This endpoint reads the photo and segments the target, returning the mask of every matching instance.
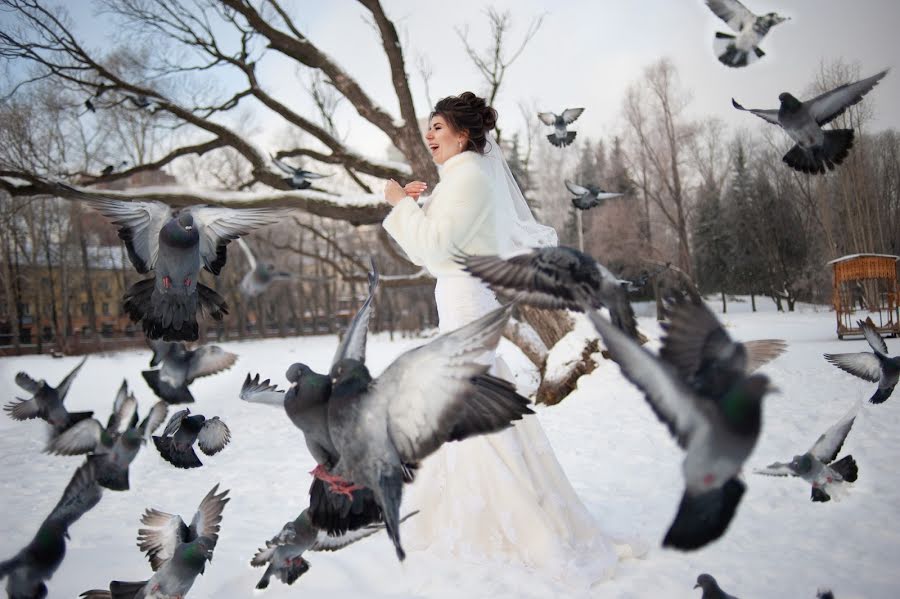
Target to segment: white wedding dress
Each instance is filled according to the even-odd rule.
[[[609,578],[620,556],[633,553],[627,545],[616,545],[602,532],[569,483],[536,416],[530,414],[503,431],[447,444],[423,461],[414,482],[404,493],[403,512],[419,509],[420,513],[403,524],[402,535],[405,548],[472,562],[508,562],[558,579],[589,585]],[[448,159],[441,170],[441,181],[421,207],[409,197],[400,201],[383,222],[385,230],[398,242],[413,262],[425,266],[437,279],[435,294],[441,333],[452,331],[482,316],[500,305],[492,292],[479,281],[465,273],[453,259],[453,253],[488,254],[497,252],[508,233],[497,223],[497,184],[486,174],[486,159],[468,151]],[[496,356],[491,373],[514,381],[503,359]]]

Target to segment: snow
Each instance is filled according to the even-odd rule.
[[[900,581],[895,559],[900,552],[900,434],[900,395],[880,405],[865,404],[841,452],[855,456],[861,476],[837,502],[811,503],[809,486],[798,480],[750,475],[751,470],[804,451],[857,401],[870,395],[873,386],[827,364],[821,353],[863,351],[866,342],[836,340],[832,311],[801,305],[796,313],[775,313],[770,301],[757,302],[764,312],[749,313],[749,303],[730,303],[722,321],[737,339],[780,337],[789,341],[789,351],[764,369],[782,391],[766,400],[762,438],[744,468],[748,490],[725,537],[694,553],[664,550],[658,545],[675,512],[682,489],[680,465],[683,456],[636,390],[623,379],[616,365],[597,356],[600,367],[580,380],[577,390],[557,406],[535,408],[561,462],[590,511],[611,536],[641,541],[650,549],[642,558],[621,560],[612,578],[587,590],[546,571],[528,571],[512,565],[484,564],[414,552],[400,565],[385,535],[378,535],[334,554],[309,554],[312,569],[290,588],[274,580],[265,596],[275,598],[303,596],[356,597],[536,597],[700,598],[693,582],[701,571],[713,574],[725,590],[739,597],[815,597],[817,587],[830,587],[839,599],[897,598]],[[232,492],[213,559],[188,596],[195,598],[250,597],[262,570],[249,567],[250,556],[304,507],[313,465],[300,435],[278,409],[241,402],[236,396],[246,372],[259,372],[283,386],[285,369],[292,361],[307,361],[314,369],[325,370],[338,342],[334,336],[221,343],[241,356],[231,371],[196,381],[194,412],[220,416],[232,428],[233,442],[216,456],[200,456],[206,466],[192,471],[175,470],[151,448],[144,449],[132,466],[131,492],[106,492],[100,504],[72,527],[68,555],[49,585],[51,597],[72,597],[89,588],[105,588],[110,579],[141,580],[150,576],[149,565],[135,545],[140,515],[147,506],[190,517],[202,497],[217,481]],[[0,527],[0,559],[5,559],[29,541],[56,501],[80,459],[43,455],[44,423],[14,421],[0,414],[0,481],[4,506]],[[90,357],[73,385],[67,402],[72,410],[94,409],[103,421],[124,374],[135,391],[143,414],[155,400],[138,372],[146,367],[150,352],[133,350]],[[0,385],[8,390],[4,402],[14,397],[13,377],[19,369],[57,383],[77,360],[30,356],[0,359]],[[423,342],[419,339],[389,339],[381,333],[370,338],[369,363],[376,373],[401,352]],[[535,382],[527,360],[505,344],[504,355],[529,389]],[[661,333],[654,318],[641,317],[638,326],[653,339]],[[900,343],[887,339],[891,354],[900,353]]]
[[[861,257],[879,257],[892,258],[896,260],[900,259],[897,255],[875,254],[868,253],[864,254],[857,254],[847,255],[837,258],[826,263],[826,265],[831,265],[836,263],[845,261]]]

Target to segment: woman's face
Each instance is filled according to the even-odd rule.
[[[426,143],[436,164],[441,165],[448,159],[455,155],[461,153],[467,144],[467,138],[465,134],[454,130],[449,126],[443,116],[436,115],[431,118],[428,130],[425,135]]]

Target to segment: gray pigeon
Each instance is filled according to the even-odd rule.
[[[142,371],[142,376],[155,394],[169,404],[193,403],[195,400],[188,387],[195,379],[214,374],[230,368],[236,361],[237,355],[226,351],[216,345],[205,345],[189,351],[183,342],[173,342],[148,340],[153,352],[150,365],[162,364],[159,369]]]
[[[141,446],[147,439],[165,420],[168,406],[163,400],[156,403],[142,422],[138,426],[137,400],[127,389],[127,383],[124,379],[116,398],[112,413],[105,427],[94,418],[81,421],[50,441],[46,451],[58,455],[72,455],[91,454],[87,460],[95,464],[96,477],[99,484],[107,489],[119,491],[129,490],[129,466],[135,458]]]
[[[140,520],[147,528],[138,529],[138,547],[146,553],[154,573],[150,580],[135,582],[111,581],[108,590],[89,590],[78,596],[87,599],[183,599],[191,588],[197,576],[204,573],[206,562],[211,560],[217,542],[224,506],[230,499],[226,490],[217,495],[218,483],[203,499],[189,526],[179,516],[148,508]]]
[[[601,336],[612,359],[618,363],[624,376],[642,390],[649,405],[686,453],[683,468],[685,490],[675,518],[662,544],[684,550],[697,549],[721,536],[727,529],[745,489],[745,484],[737,478],[742,465],[755,446],[761,429],[761,406],[763,397],[771,389],[766,375],[747,373],[747,363],[739,344],[730,340],[714,316],[705,305],[682,302],[673,304],[669,311],[672,323],[695,322],[694,326],[671,326],[663,340],[659,358],[653,355],[593,310],[587,314]],[[706,343],[711,336],[717,338],[718,355],[711,353]]]
[[[572,203],[574,207],[580,210],[587,210],[604,204],[606,200],[618,197],[622,197],[624,193],[615,193],[607,192],[592,184],[580,186],[566,179],[565,184],[566,188],[576,197],[572,198]]]
[[[243,251],[248,262],[250,269],[244,276],[241,281],[239,288],[241,292],[245,297],[250,298],[256,297],[263,293],[274,283],[281,280],[288,280],[292,278],[291,273],[281,271],[277,271],[273,264],[267,264],[263,262],[258,262],[247,244],[243,239],[240,238],[236,241]]]
[[[324,483],[332,478],[327,474],[339,460],[339,454],[332,441],[328,427],[328,402],[331,396],[332,381],[330,376],[317,373],[304,364],[296,363],[287,369],[286,377],[291,384],[287,393],[280,391],[267,380],[260,382],[260,375],[246,377],[240,396],[244,401],[282,406],[292,423],[302,431],[308,450],[318,465],[311,473],[315,477],[310,489],[309,517],[315,526],[334,536],[339,536],[382,519],[381,511],[370,489],[354,489],[348,493],[331,493]],[[345,359],[353,359],[364,363],[368,326],[379,281],[378,270],[373,260],[369,278],[369,295],[351,322],[333,357],[332,366]],[[413,464],[406,464],[407,471],[411,472],[417,467]]]
[[[66,541],[69,537],[68,530],[77,520],[100,501],[102,492],[95,479],[93,463],[86,463],[75,471],[61,498],[48,517],[44,520],[32,541],[12,558],[0,563],[0,579],[7,578],[6,590],[10,599],[43,599],[49,595],[45,582],[51,578],[62,562],[66,552]]]
[[[224,299],[215,291],[199,282],[200,271],[204,268],[214,275],[219,275],[227,260],[227,244],[257,228],[278,222],[285,212],[281,209],[261,208],[239,209],[199,205],[176,209],[158,201],[125,201],[115,198],[90,199],[86,202],[118,226],[120,238],[125,242],[130,260],[139,274],[155,271],[154,277],[138,281],[127,290],[124,297],[124,308],[134,322],[141,322],[145,334],[151,339],[194,341],[198,338],[199,329],[196,317],[197,310],[206,310],[215,320],[221,320],[228,310]],[[67,195],[80,195],[78,190],[57,184],[67,189]]]
[[[865,380],[878,383],[878,387],[869,400],[871,403],[880,404],[887,400],[891,395],[900,378],[900,357],[890,357],[884,339],[879,335],[870,317],[865,321],[857,322],[874,353],[866,352],[834,354],[824,354],[825,359],[839,368],[855,376]]]
[[[203,466],[193,449],[195,441],[205,455],[214,455],[223,449],[230,441],[230,429],[217,417],[207,419],[202,415],[190,415],[190,409],[184,409],[171,417],[161,436],[153,436],[153,440],[161,456],[175,467],[187,469]]]
[[[745,67],[761,58],[766,54],[757,46],[773,26],[777,25],[789,19],[781,16],[773,12],[760,16],[755,15],[737,0],[706,0],[706,3],[712,12],[726,23],[737,35],[716,32],[714,42],[714,48],[719,61],[727,67]]]
[[[849,107],[859,102],[888,73],[887,69],[875,75],[857,82],[843,85],[804,102],[786,92],[779,94],[780,108],[776,110],[747,109],[732,99],[733,106],[740,110],[748,111],[768,122],[780,126],[796,144],[783,156],[783,161],[796,170],[810,174],[823,174],[828,170],[832,170],[846,158],[853,143],[854,129],[832,129],[825,132],[822,127],[840,115]]]
[[[328,177],[331,175],[323,175],[297,168],[291,166],[273,156],[270,156],[274,164],[282,171],[288,175],[284,180],[292,189],[303,190],[312,186],[311,180]]]
[[[26,420],[40,417],[52,426],[54,436],[66,430],[74,424],[93,415],[93,411],[83,412],[68,412],[63,404],[73,381],[87,359],[86,355],[65,378],[61,381],[57,387],[52,387],[43,379],[36,381],[23,371],[16,374],[15,381],[17,385],[32,395],[30,399],[15,398],[19,401],[9,403],[4,406],[4,410],[15,420]]]
[[[486,255],[472,256],[460,254],[456,260],[464,266],[464,270],[484,281],[494,292],[515,297],[523,303],[546,309],[567,309],[581,311],[604,307],[608,309],[614,324],[633,337],[637,339],[637,324],[628,297],[628,285],[616,277],[604,266],[585,254],[573,248],[558,246],[524,251],[505,257]]]
[[[364,363],[354,358],[341,359],[331,370],[332,391],[328,406],[329,433],[340,458],[331,470],[329,483],[336,492],[349,492],[360,487],[369,488],[381,509],[387,530],[400,560],[406,558],[399,537],[399,511],[403,484],[412,480],[412,474],[405,464],[416,464],[447,442],[502,430],[531,412],[528,400],[516,393],[514,384],[487,374],[490,354],[496,347],[515,304],[498,308],[477,320],[423,346],[404,353],[391,363],[378,378],[373,379]]]
[[[812,485],[811,498],[812,502],[828,502],[831,498],[828,487],[846,482],[855,482],[858,477],[858,467],[852,456],[848,455],[836,462],[834,462],[852,426],[861,404],[856,403],[841,420],[823,433],[805,454],[795,456],[791,462],[787,463],[776,462],[763,469],[753,470],[758,474],[774,476],[798,476]]]
[[[719,586],[715,578],[709,574],[704,573],[698,576],[697,581],[694,588],[701,588],[703,592],[702,593],[701,599],[738,599],[738,598],[723,591]]]
[[[575,121],[583,112],[585,108],[571,108],[563,111],[560,115],[550,112],[541,112],[537,115],[544,125],[554,127],[554,132],[546,136],[551,144],[557,147],[564,147],[570,145],[574,140],[576,136],[576,132],[567,130],[567,126]]]
[[[336,551],[374,534],[385,528],[383,524],[370,524],[339,536],[332,536],[314,526],[306,509],[295,520],[287,523],[277,535],[267,542],[265,548],[260,548],[249,564],[254,567],[268,566],[255,588],[260,589],[268,588],[272,576],[290,586],[310,568],[310,563],[302,557],[305,551]],[[415,511],[400,519],[400,523],[419,512]]]

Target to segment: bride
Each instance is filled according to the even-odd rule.
[[[422,512],[403,526],[408,548],[449,553],[456,557],[499,559],[568,576],[574,570],[594,582],[608,577],[616,561],[616,548],[606,539],[574,491],[557,460],[536,415],[529,416],[505,431],[445,445],[424,463],[409,494],[409,506]],[[488,132],[494,128],[498,113],[475,94],[468,92],[440,100],[433,109],[425,139],[440,172],[440,182],[420,207],[416,200],[428,188],[424,182],[412,182],[403,187],[391,179],[385,187],[385,199],[394,207],[382,224],[414,263],[426,267],[437,280],[435,294],[441,332],[451,331],[478,318],[499,305],[493,293],[479,281],[465,273],[451,257],[459,251],[469,254],[501,254],[521,248],[558,244],[555,230],[535,222],[495,141]],[[503,360],[497,356],[492,370],[496,375],[513,380]]]

